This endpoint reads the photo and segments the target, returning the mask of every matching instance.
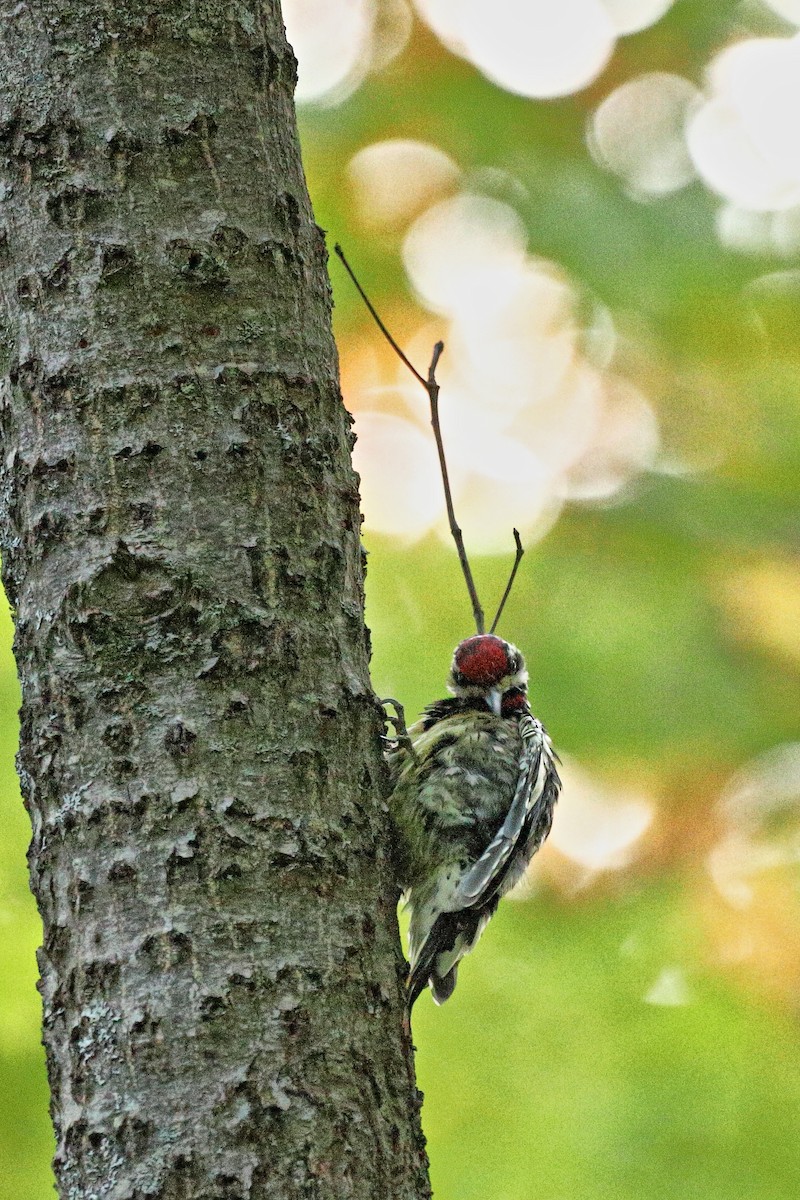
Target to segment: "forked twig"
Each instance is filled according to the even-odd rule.
[[[403,363],[427,392],[430,404],[431,421],[437,448],[444,490],[447,515],[450,529],[456,548],[472,606],[477,634],[485,633],[485,620],[466,552],[462,533],[455,516],[440,425],[438,404],[439,398],[439,385],[436,380],[436,369],[445,345],[441,340],[434,345],[427,380],[414,366],[389,332],[355,275],[340,245],[336,243],[334,249],[381,332]],[[521,558],[524,553],[518,531],[514,529],[516,556],[510,577],[492,626],[491,633],[495,630],[512,586]]]
[[[436,380],[436,369],[445,345],[440,340],[434,346],[427,379],[417,370],[389,332],[356,277],[340,246],[336,244],[334,248],[379,328],[401,360],[427,392],[430,402],[431,420],[439,458],[450,530],[453,537],[472,606],[477,632],[481,635],[485,629],[484,613],[477,592],[465,548],[462,533],[455,516],[440,425],[438,408],[439,386]]]

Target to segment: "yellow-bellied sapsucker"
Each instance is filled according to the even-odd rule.
[[[453,993],[460,959],[474,947],[503,895],[520,879],[530,860],[549,833],[560,784],[550,740],[543,726],[531,713],[527,697],[527,673],[522,655],[514,646],[492,634],[480,634],[462,641],[455,650],[449,680],[451,696],[428,705],[419,721],[406,734],[400,713],[397,738],[388,754],[395,781],[389,805],[398,841],[399,881],[411,908],[409,972],[406,986],[409,1008],[429,983],[436,1003],[442,1004]]]

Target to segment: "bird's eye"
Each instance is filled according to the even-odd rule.
[[[510,672],[514,674],[518,673],[522,667],[522,655],[518,652],[514,652],[510,658]]]

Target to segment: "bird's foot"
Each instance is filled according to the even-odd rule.
[[[384,741],[391,743],[393,748],[404,750],[416,757],[412,742],[406,726],[404,708],[402,704],[393,698],[388,697],[380,701],[385,713],[386,723],[394,729],[394,737],[385,737]],[[393,714],[387,710],[387,705],[391,705],[394,710]]]

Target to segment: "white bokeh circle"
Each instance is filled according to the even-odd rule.
[[[611,56],[615,43],[615,27],[608,10],[601,0],[496,0],[489,6],[482,0],[414,0],[419,13],[450,49],[468,59],[487,77],[505,89],[528,97],[542,99],[569,95],[587,86],[599,75]]]
[[[790,38],[747,38],[725,49],[713,61],[709,70],[709,96],[687,123],[687,146],[700,176],[715,191],[739,208],[756,211],[780,211],[800,205],[800,123],[796,117],[800,107],[800,35]]]
[[[696,171],[686,145],[685,126],[688,114],[700,103],[701,93],[688,80],[673,74],[656,72],[641,75],[623,84],[608,95],[595,111],[589,127],[589,146],[595,161],[620,177],[634,196],[659,196],[675,191],[685,186],[696,177]]]

